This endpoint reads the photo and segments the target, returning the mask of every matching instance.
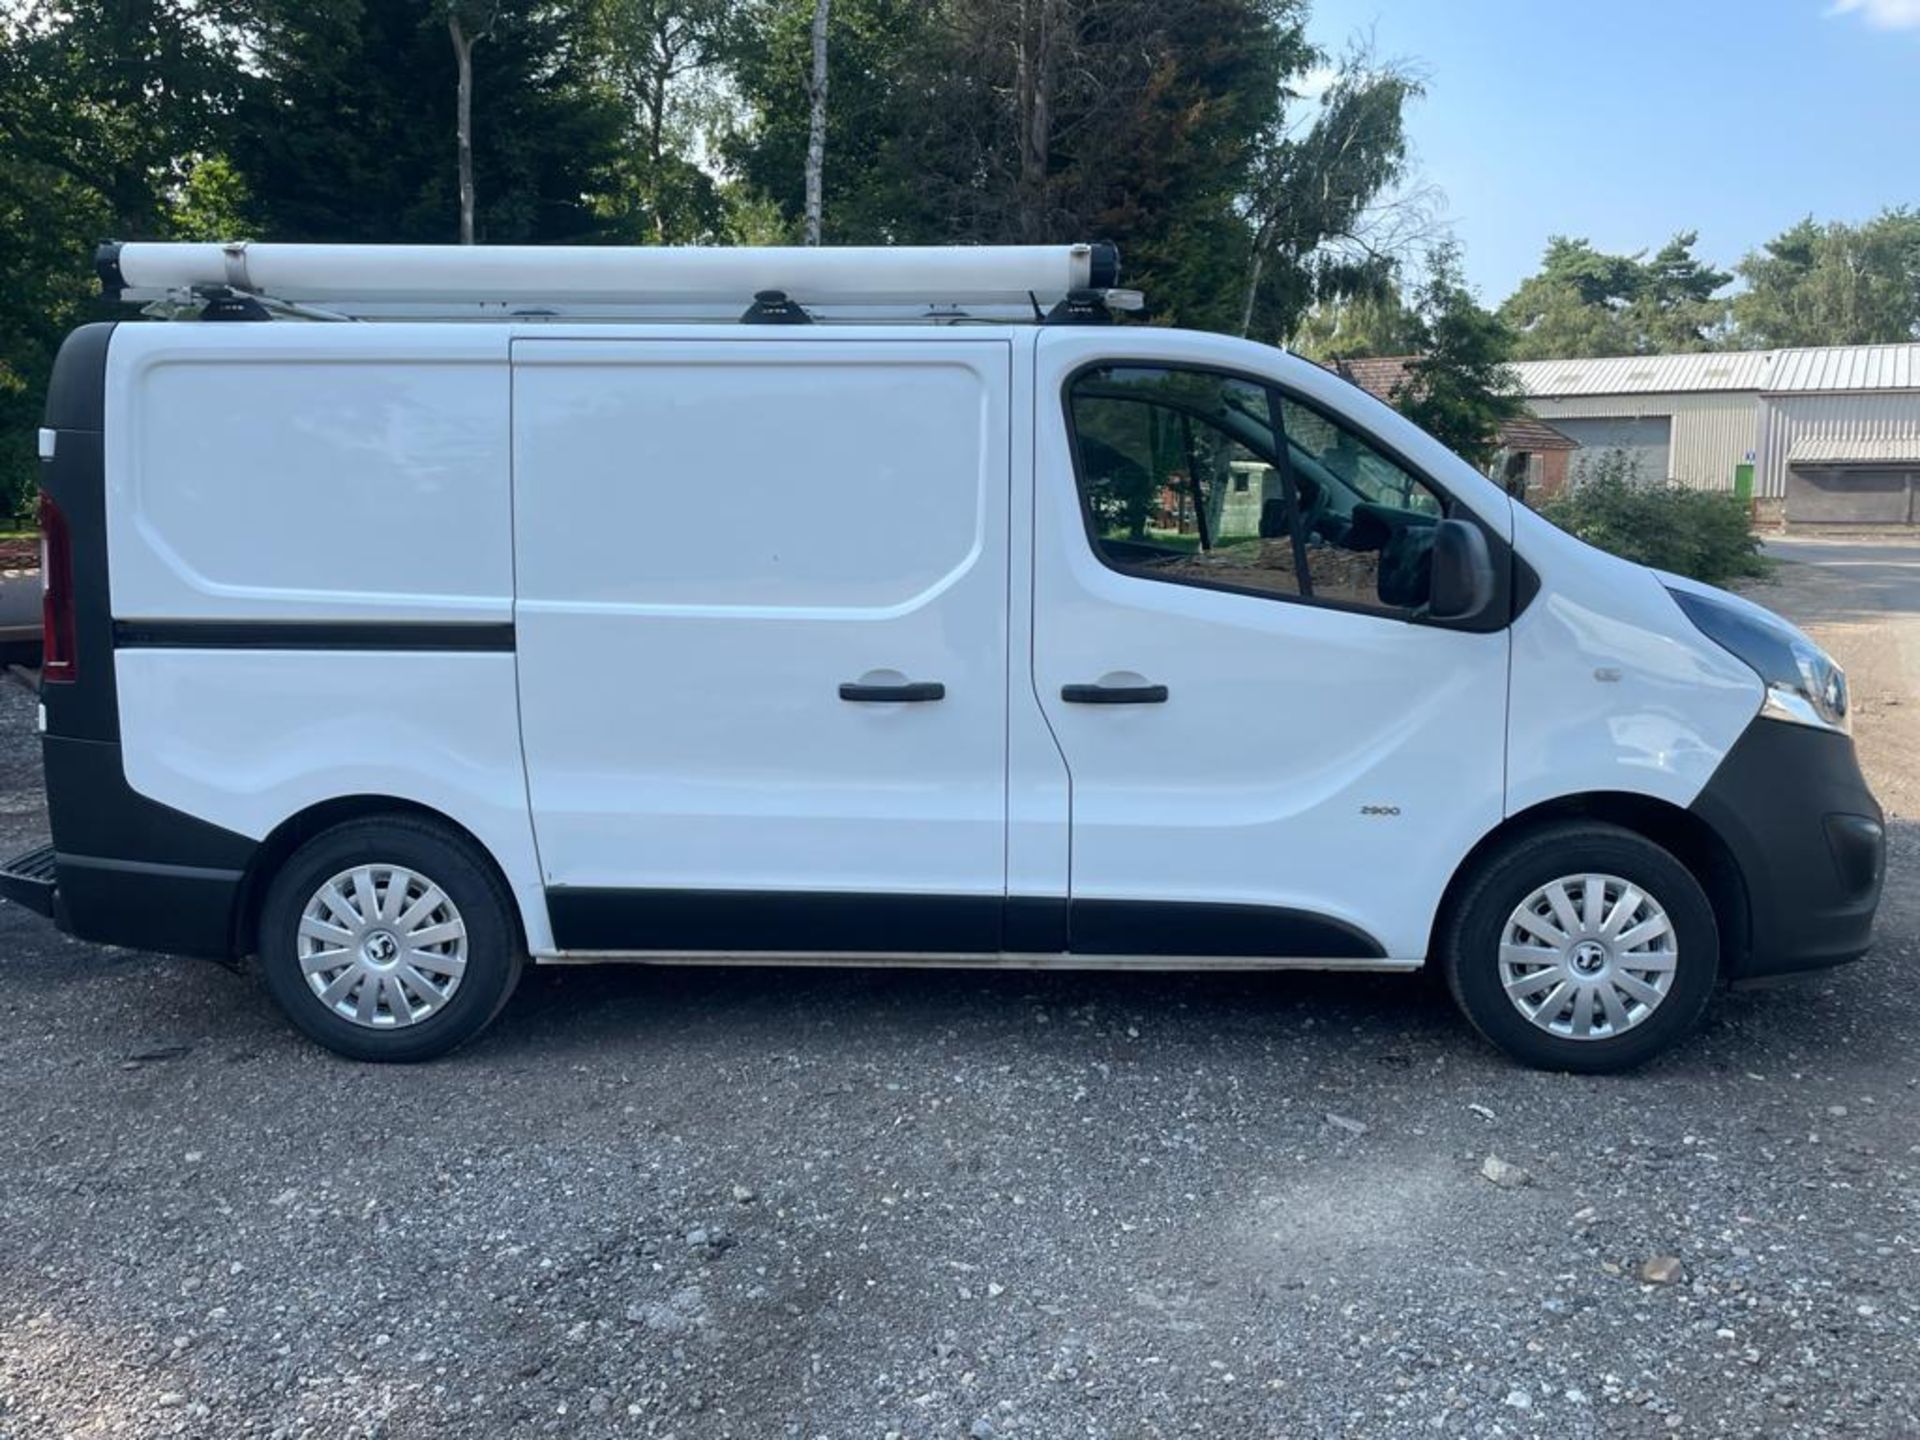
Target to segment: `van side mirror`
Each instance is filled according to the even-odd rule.
[[[1494,565],[1484,533],[1472,522],[1448,518],[1437,523],[1433,539],[1431,585],[1427,616],[1435,620],[1460,621],[1478,618],[1492,602],[1496,590]]]

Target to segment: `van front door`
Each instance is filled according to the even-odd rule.
[[[1438,900],[1461,857],[1502,815],[1508,641],[1504,628],[1478,634],[1425,622],[1433,526],[1462,509],[1344,413],[1333,376],[1307,377],[1285,390],[1221,364],[1243,357],[1281,366],[1272,352],[1200,337],[1053,332],[1038,341],[1033,679],[1071,778],[1069,945],[1081,956],[1209,958],[1225,962],[1407,963],[1423,957]]]
[[[685,339],[525,339],[514,342],[514,490],[520,703],[533,821],[558,949],[564,952],[940,953],[997,951],[1005,886],[1008,435],[1009,347],[1004,338],[864,341],[828,336],[721,338],[709,332]]]

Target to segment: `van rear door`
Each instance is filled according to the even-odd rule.
[[[516,339],[513,348],[517,624],[521,709],[532,813],[559,951],[971,953],[998,950],[1005,887],[1009,345],[1005,338],[877,340],[818,335],[724,338]]]

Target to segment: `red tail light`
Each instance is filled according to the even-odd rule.
[[[50,496],[43,492],[38,503],[42,548],[43,602],[43,644],[42,683],[71,683],[78,678],[75,639],[74,594],[70,532],[64,514]]]

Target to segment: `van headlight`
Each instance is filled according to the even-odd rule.
[[[1685,590],[1669,589],[1681,609],[1701,632],[1755,670],[1767,688],[1762,716],[1846,734],[1852,733],[1846,673],[1825,651],[1795,627],[1764,609],[1729,597],[1722,599]]]

